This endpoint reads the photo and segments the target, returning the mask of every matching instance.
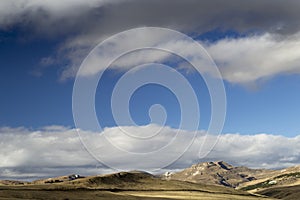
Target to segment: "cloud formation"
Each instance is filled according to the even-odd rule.
[[[216,63],[221,73],[224,80],[232,83],[245,84],[254,83],[259,80],[263,80],[271,78],[277,75],[300,74],[300,32],[291,36],[282,37],[275,34],[266,33],[261,35],[252,35],[247,37],[235,38],[225,38],[212,43],[205,41],[198,41],[208,52]],[[171,37],[158,32],[157,35],[141,33],[141,31],[134,31],[134,32],[123,34],[121,39],[117,37],[102,48],[97,49],[100,53],[98,54],[94,53],[92,61],[87,64],[87,70],[82,70],[77,74],[83,76],[96,74],[100,71],[105,69],[109,62],[114,61],[112,68],[124,70],[131,68],[144,63],[155,62],[167,62],[171,56],[169,52],[152,49],[152,50],[147,49],[143,51],[134,51],[129,54],[123,56],[119,59],[115,60],[115,55],[121,55],[125,49],[130,50],[134,50],[137,42],[142,44],[146,47],[153,46],[162,49],[169,50],[179,55],[182,55],[200,66],[201,71],[213,74],[213,70],[209,70],[215,67],[212,62],[209,62],[205,53],[197,51],[197,48],[189,41],[182,38],[176,38],[176,34],[171,34]],[[63,72],[65,77],[75,76],[71,72],[77,72],[78,65],[74,65]],[[188,70],[191,67],[180,63],[178,65],[180,69]],[[134,38],[136,43],[131,43]]]
[[[0,18],[0,26],[3,28],[21,23],[25,26],[39,26],[45,24],[38,30],[47,29],[53,29],[53,24],[58,26],[55,31],[60,32],[59,27],[64,27],[64,31],[71,29],[89,29],[84,33],[90,33],[90,35],[96,33],[100,34],[117,32],[139,26],[155,26],[172,27],[182,31],[186,30],[191,31],[204,32],[218,27],[228,29],[234,29],[239,31],[258,30],[267,32],[292,33],[299,31],[300,26],[298,22],[300,15],[298,11],[300,3],[296,0],[287,0],[285,1],[275,0],[271,2],[257,0],[241,3],[237,0],[230,0],[225,2],[221,0],[211,0],[201,1],[193,0],[183,1],[177,0],[169,2],[156,0],[152,1],[142,0],[119,0],[115,1],[103,0],[90,0],[86,1],[74,0],[61,1],[57,0],[50,1],[34,0],[2,0],[0,4],[1,11]]]
[[[23,128],[0,128],[0,135],[1,146],[0,159],[0,178],[33,178],[45,176],[54,176],[72,173],[91,174],[107,173],[113,171],[104,167],[90,155],[84,148],[81,143],[76,130],[65,127],[56,126],[52,126],[36,130],[31,130]],[[204,131],[199,131],[200,136],[181,158],[167,168],[174,169],[181,169],[197,162],[216,160],[224,160],[235,165],[241,165],[258,168],[280,168],[300,164],[300,136],[292,138],[266,134],[247,135],[233,134],[225,134],[220,136],[217,144],[207,157],[200,160],[198,157],[198,153],[203,137]],[[166,144],[173,139],[177,130],[165,127],[163,134],[152,140],[151,145],[145,145],[145,142],[138,142],[132,138],[124,136],[117,127],[104,129],[105,134],[118,146],[134,152],[149,152]],[[114,154],[111,148],[105,146],[105,151],[100,153],[106,154],[121,167],[125,165],[124,169],[138,169],[138,162],[149,162],[146,155],[143,160],[133,160],[129,157],[124,157]],[[150,162],[162,162],[166,157],[177,153],[177,149],[184,140],[189,140],[192,133],[184,130],[174,142],[175,145],[166,152],[167,154],[158,156],[157,160]],[[155,124],[142,127],[126,127],[136,133],[150,133],[158,128]],[[100,144],[99,135],[85,132],[92,141]],[[207,142],[214,142],[217,136],[210,135]]]
[[[261,79],[266,79],[280,74],[299,73],[297,62],[299,59],[298,50],[300,26],[299,20],[300,16],[299,12],[300,2],[296,0],[289,0],[285,1],[275,0],[271,2],[258,0],[248,1],[242,4],[237,0],[231,0],[227,1],[217,0],[198,1],[194,0],[184,1],[177,0],[173,1],[122,0],[114,1],[103,0],[75,1],[45,1],[39,0],[35,1],[25,0],[14,1],[8,0],[1,0],[0,5],[0,29],[5,30],[15,27],[19,27],[29,33],[27,37],[57,37],[63,35],[63,40],[56,54],[51,57],[42,58],[41,63],[47,64],[46,60],[63,60],[68,62],[61,74],[61,79],[74,77],[81,62],[93,47],[108,37],[121,31],[144,26],[154,26],[170,28],[195,36],[217,29],[226,30],[234,30],[240,33],[247,33],[245,38],[223,39],[207,46],[209,51],[219,64],[225,80],[234,83],[241,83],[254,82]],[[147,56],[131,56],[142,61],[147,61],[149,57],[161,59],[161,55],[151,54]],[[250,32],[258,35],[247,35]],[[177,46],[183,48],[185,46]]]
[[[226,38],[218,41],[212,44],[208,44],[206,48],[218,65],[224,79],[233,83],[252,83],[258,80],[271,78],[277,75],[298,74],[300,73],[300,32],[292,36],[281,38],[277,35],[267,33],[262,35],[257,35],[241,38]]]

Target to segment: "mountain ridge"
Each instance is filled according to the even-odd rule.
[[[261,169],[253,169],[242,166],[235,167],[223,161],[217,161],[213,162],[208,162],[198,163],[191,166],[179,172],[171,173],[164,178],[168,179],[186,181],[197,183],[204,183],[214,185],[221,185],[229,187],[236,188],[240,184],[245,182],[249,182],[263,177],[276,171],[273,170]]]
[[[154,175],[147,172],[139,171],[119,172],[108,174],[103,174],[92,176],[82,176],[75,174],[37,180],[30,182],[4,180],[0,181],[0,198],[10,198],[20,191],[19,196],[22,196],[24,192],[33,198],[38,198],[31,191],[38,191],[46,197],[40,199],[48,199],[48,196],[42,191],[55,191],[60,197],[65,195],[62,191],[68,191],[72,197],[72,199],[76,199],[76,196],[72,196],[74,192],[78,193],[82,192],[88,195],[108,195],[108,197],[103,199],[118,198],[121,196],[115,196],[116,192],[119,194],[123,194],[130,199],[132,195],[137,198],[141,195],[148,198],[153,195],[158,195],[162,200],[167,192],[171,199],[176,199],[175,197],[182,194],[184,198],[191,193],[202,199],[212,194],[213,199],[218,198],[223,195],[229,195],[228,198],[233,199],[259,199],[269,197],[283,199],[293,199],[296,195],[300,196],[300,166],[295,166],[280,170],[257,169],[253,169],[242,166],[234,166],[223,161],[215,161],[213,162],[206,162],[194,164],[191,166],[178,172],[170,172],[160,175]],[[94,196],[89,196],[89,198],[94,198],[99,199]],[[6,191],[2,197],[4,191]]]

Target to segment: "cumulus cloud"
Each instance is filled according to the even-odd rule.
[[[215,148],[209,156],[209,157],[214,158],[223,159],[234,164],[243,165],[256,168],[278,168],[287,167],[293,165],[299,164],[300,160],[300,153],[299,149],[300,143],[300,137],[289,138],[284,136],[265,134],[248,135],[232,134],[223,134],[220,138],[218,143]]]
[[[277,75],[288,74],[300,74],[300,33],[282,39],[277,35],[267,33],[262,35],[258,35],[241,38],[229,39],[228,38],[220,40],[212,44],[206,45],[207,50],[216,62],[225,80],[234,83],[248,83],[254,82],[260,79],[266,79]]]
[[[32,131],[22,128],[13,129],[9,128],[1,128],[0,132],[1,142],[1,167],[29,166],[27,167],[36,166],[43,167],[77,165],[77,163],[89,164],[86,155],[74,130],[56,126],[51,127],[46,127],[37,131]],[[73,158],[77,158],[74,161]]]
[[[246,37],[236,38],[225,38],[212,43],[205,41],[199,41],[212,57],[216,63],[222,75],[222,78],[232,83],[245,84],[251,84],[255,83],[259,80],[263,80],[271,78],[278,75],[300,74],[300,32],[291,36],[282,37],[276,34],[267,33],[259,35],[251,35]],[[145,47],[153,46],[157,48],[169,50],[190,60],[197,64],[203,72],[213,73],[213,63],[208,61],[205,52],[199,52],[195,46],[191,42],[181,38],[176,38],[175,34],[168,35],[158,34],[154,36],[150,34],[141,33],[140,31],[135,31],[134,34],[123,34],[127,37],[116,39],[105,46],[97,50],[100,54],[93,54],[92,61],[86,64],[85,70],[79,71],[78,75],[93,75],[104,69],[112,61],[125,50],[134,50],[136,43],[140,43]],[[129,54],[123,56],[115,62],[111,68],[117,68],[125,70],[136,66],[140,64],[152,62],[165,62],[171,59],[170,53],[161,51],[148,49],[147,51],[135,51]],[[70,77],[76,75],[78,65],[75,64],[64,72],[64,77]],[[191,67],[179,62],[178,66],[182,69],[188,70]],[[135,43],[131,42],[135,38]]]
[[[72,173],[91,174],[107,173],[113,171],[105,167],[91,156],[82,145],[76,130],[64,127],[56,126],[51,127],[46,127],[39,130],[31,130],[24,128],[0,128],[0,135],[1,146],[0,159],[0,178],[35,178],[39,177],[60,175]],[[183,156],[167,168],[176,169],[181,169],[197,162],[216,160],[224,160],[235,165],[241,165],[258,168],[280,168],[295,165],[300,163],[300,137],[288,138],[283,136],[279,136],[266,134],[246,135],[234,134],[226,134],[219,136],[209,135],[205,143],[214,143],[218,138],[218,143],[205,158],[199,159],[198,153],[206,131],[198,131],[199,137],[195,140],[192,146],[185,152]],[[145,153],[158,149],[172,141],[173,145],[168,147],[169,149],[155,159],[150,161],[146,154],[139,160],[134,160],[135,157],[114,154],[115,149],[111,146],[99,147],[101,149],[100,153],[105,154],[121,168],[128,169],[138,169],[139,163],[162,162],[169,156],[174,156],[171,154],[178,154],[178,150],[183,143],[191,139],[193,133],[189,131],[180,131],[166,127],[161,130],[161,134],[152,138],[147,141],[143,140],[137,140],[124,134],[119,127],[112,127],[104,130],[103,134],[107,136],[113,144],[130,152],[141,152]],[[144,134],[150,136],[157,127],[156,125],[149,125],[140,127],[127,127],[126,131],[130,130],[132,134]],[[89,138],[91,143],[100,145],[102,138],[98,134],[90,132],[84,132],[85,136]],[[211,145],[205,144],[203,150]],[[175,140],[172,140],[176,134],[179,134]]]
[[[223,74],[224,79],[230,82],[246,84],[262,79],[266,79],[279,74],[299,73],[297,62],[300,59],[297,50],[299,42],[299,29],[293,22],[297,23],[295,18],[297,14],[293,9],[287,9],[293,6],[300,7],[296,1],[290,1],[285,3],[277,1],[272,3],[272,8],[266,10],[262,9],[262,5],[267,6],[267,2],[255,2],[251,1],[251,4],[237,6],[236,2],[226,2],[226,5],[215,8],[213,2],[202,2],[199,4],[193,1],[189,1],[181,5],[178,1],[168,7],[168,16],[159,9],[155,11],[156,15],[151,17],[147,16],[144,18],[144,12],[139,13],[144,7],[153,8],[159,4],[163,9],[165,4],[155,2],[142,4],[135,2],[130,3],[140,15],[129,22],[125,21],[126,17],[130,17],[127,11],[134,8],[123,7],[121,14],[125,16],[123,25],[114,20],[115,9],[118,6],[109,8],[108,17],[110,23],[117,24],[120,30],[126,29],[125,24],[130,28],[142,25],[149,25],[169,27],[187,33],[195,33],[200,34],[206,31],[221,27],[225,29],[231,29],[243,32],[255,30],[262,34],[258,36],[250,36],[242,38],[228,39],[224,39],[213,44],[204,45],[217,62]],[[64,44],[63,49],[67,51],[72,63],[63,73],[62,78],[67,78],[75,75],[79,66],[78,58],[84,58],[91,49],[89,49],[104,39],[109,33],[102,34],[102,31],[91,30],[88,35],[79,35]],[[152,60],[160,61],[169,58],[159,53],[147,53],[142,54],[136,53],[123,59],[126,63],[119,61],[118,65],[124,68]],[[180,50],[188,48],[186,44],[179,41],[173,44]],[[168,38],[156,38],[159,44],[167,43]],[[186,56],[191,56],[196,57],[195,52],[187,50]],[[250,11],[256,18],[247,16]],[[279,19],[277,13],[280,13],[283,18]],[[111,33],[115,33],[119,29],[115,28]],[[159,22],[155,21],[156,17],[160,18]],[[170,16],[177,20],[170,20]],[[147,23],[141,23],[144,19]],[[102,22],[106,25],[106,20]],[[72,49],[71,53],[68,49]],[[225,3],[221,1],[220,4]]]
[[[300,2],[296,0],[289,0],[285,1],[275,0],[271,2],[258,0],[245,2],[241,5],[239,0],[232,0],[228,1],[216,0],[198,1],[194,0],[184,1],[177,0],[170,2],[139,0],[120,0],[116,1],[98,0],[81,1],[77,0],[60,1],[56,0],[50,1],[36,0],[38,1],[24,0],[15,1],[3,0],[0,3],[0,28],[5,30],[15,26],[23,28],[29,36],[52,37],[65,35],[56,55],[42,59],[40,63],[47,64],[52,60],[61,60],[69,62],[60,75],[62,79],[74,77],[81,62],[92,48],[97,44],[113,34],[136,27],[147,26],[167,27],[193,35],[198,35],[215,29],[228,30],[233,30],[244,33],[253,32],[261,33],[261,36],[253,36],[237,39],[225,39],[209,45],[210,52],[218,62],[225,79],[230,82],[239,83],[250,82],[284,73],[298,73],[296,62],[299,56],[296,52],[299,45],[300,17],[299,10]],[[161,60],[161,54],[152,54],[148,55]],[[131,56],[144,61],[148,58]],[[280,35],[279,38],[274,39],[275,35]],[[38,76],[43,72],[38,71]]]
[[[126,70],[142,64],[157,62],[159,63],[164,62],[173,62],[174,64],[183,60],[182,58],[188,59],[197,69],[204,73],[208,72],[213,75],[218,76],[218,74],[214,65],[207,53],[197,42],[183,34],[172,30],[152,27],[144,27],[123,32],[114,36],[103,42],[94,49],[83,62],[80,69],[77,74],[79,76],[93,76],[99,72],[103,72],[108,66],[112,69]],[[71,72],[65,71],[64,76],[74,76],[73,72],[78,70],[72,68],[78,68],[78,66],[73,66],[67,70],[71,70]],[[185,67],[181,67],[181,69],[188,69],[189,66]]]

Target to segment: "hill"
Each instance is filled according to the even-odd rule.
[[[169,173],[165,174],[164,178],[170,180],[176,180],[187,181],[197,183],[202,183],[214,185],[220,185],[235,188],[241,184],[247,182],[251,182],[251,181],[268,177],[276,171],[271,170],[261,169],[252,169],[245,167],[235,167],[223,161],[218,161],[216,162],[209,162],[199,163],[194,165],[179,172],[175,173]]]
[[[299,199],[297,195],[300,196],[300,192],[296,191],[300,189],[300,166],[296,166],[280,170],[252,169],[245,167],[235,167],[223,161],[219,161],[215,162],[205,162],[196,164],[179,172],[173,173],[165,173],[162,177],[167,180],[174,180],[187,181],[189,182],[216,185],[234,188],[238,190],[246,191],[253,194],[259,194],[270,197],[280,199]]]
[[[274,187],[259,191],[258,193],[264,195],[278,199],[291,200],[295,200],[299,199],[300,195],[300,185],[295,185],[297,186],[292,186],[278,187]]]
[[[35,181],[27,185],[10,185],[0,186],[0,199],[81,199],[152,199],[202,199],[206,200],[217,199],[255,200],[260,199],[266,199],[249,193],[244,191],[240,191],[220,186],[214,186],[180,181],[176,180],[163,180],[159,177],[157,177],[145,172],[136,172],[121,172],[112,174],[86,177],[81,177],[74,180],[66,179],[70,176],[52,178],[51,180],[59,180],[57,181],[49,181],[50,179]]]
[[[270,176],[266,178],[250,182],[246,184],[242,184],[239,189],[253,193],[260,194],[280,199],[289,199],[287,200],[295,199],[299,199],[300,193],[300,166],[297,166],[293,167],[277,171]]]
[[[169,172],[159,176],[156,176],[149,173],[140,171],[122,172],[85,177],[77,174],[37,180],[30,182],[14,181],[4,180],[0,181],[0,199],[77,199],[208,199],[231,199],[236,200],[275,199],[297,199],[300,194],[300,166],[291,167],[281,170],[251,169],[243,166],[235,167],[223,161],[218,161],[214,162],[207,162],[195,164],[179,172]]]

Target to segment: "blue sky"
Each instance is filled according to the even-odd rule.
[[[275,0],[271,1],[251,0],[240,4],[240,0],[202,0],[177,1],[117,0],[112,2],[104,0],[69,0],[65,1],[53,0],[49,1],[37,0],[1,0],[0,5],[0,116],[0,178],[27,179],[53,175],[63,175],[74,172],[91,174],[109,172],[103,164],[119,169],[145,169],[158,167],[169,158],[174,160],[167,163],[171,169],[184,168],[196,162],[212,160],[225,160],[233,164],[254,167],[279,168],[300,164],[300,105],[300,26],[299,1],[289,0],[285,1]],[[215,78],[214,65],[198,54],[185,40],[181,40],[175,33],[173,38],[163,32],[142,32],[149,27],[159,27],[163,29],[177,31],[190,37],[203,47],[216,64],[226,93],[226,118],[218,144],[212,149],[213,142],[218,140],[215,135],[209,135],[209,141],[204,140],[203,152],[210,152],[203,159],[198,156],[202,136],[208,134],[208,127],[211,120],[211,95],[205,82],[205,75]],[[85,149],[80,142],[73,116],[72,103],[73,88],[76,78],[91,79],[103,72],[94,97],[97,118],[102,128],[99,138],[95,137],[96,132],[83,130],[82,137],[86,139]],[[184,152],[181,158],[176,152],[184,149],[193,135],[194,127],[185,126],[182,131],[180,125],[183,113],[180,109],[180,101],[170,88],[174,86],[185,95],[188,90],[179,82],[155,72],[156,64],[147,65],[145,77],[134,76],[144,70],[135,66],[152,62],[164,64],[170,67],[168,72],[181,74],[188,82],[195,93],[200,111],[200,124],[197,129],[200,139],[196,141]],[[117,82],[130,73],[129,79],[140,81],[149,77],[166,79],[172,84],[167,87],[157,84],[146,84],[136,90],[130,98],[128,108],[136,125],[126,124],[118,124],[112,113],[111,103],[112,94]],[[143,49],[124,54],[107,69],[99,63],[104,63],[121,53],[141,44],[178,50],[193,61],[203,64],[203,74],[199,74],[185,59],[162,50]],[[104,148],[98,144],[104,141],[102,135],[106,136],[128,152],[149,152],[148,157],[142,158],[120,153],[111,146]],[[163,106],[167,114],[166,123],[151,124],[151,106],[158,104]],[[197,110],[190,97],[186,97],[188,104],[187,124],[193,124]],[[167,151],[163,151],[158,155],[152,155],[151,151],[170,141],[174,142]],[[142,134],[150,136],[157,131],[163,134],[149,140],[135,141]],[[81,71],[80,66],[86,57],[95,59],[90,61],[91,67]],[[135,134],[136,138],[123,135],[124,129]],[[96,57],[89,57],[91,50],[96,47]],[[183,133],[178,136],[181,140],[172,140],[179,130]],[[96,46],[108,38],[107,46]],[[126,94],[127,90],[125,84],[121,93]],[[121,98],[117,101],[120,105],[126,101]],[[157,112],[155,116],[162,118],[163,114]],[[138,161],[144,165],[131,166]],[[86,117],[87,122],[94,120]]]
[[[1,125],[15,127],[22,126],[36,128],[51,124],[60,124],[72,126],[71,102],[72,88],[72,81],[63,83],[58,81],[58,73],[57,68],[47,70],[47,75],[39,77],[33,74],[35,70],[40,67],[40,59],[52,51],[55,45],[55,43],[42,40],[27,42],[18,41],[18,32],[12,32],[10,33],[2,33],[4,39],[1,40],[1,90],[2,94],[1,103]]]
[[[25,41],[20,40],[20,33],[16,30],[9,32],[2,31],[0,52],[1,58],[1,90],[2,94],[1,103],[1,116],[0,120],[1,126],[17,127],[22,126],[36,129],[44,126],[59,125],[74,127],[72,112],[72,92],[74,79],[60,81],[61,63],[49,67],[39,76],[34,72],[44,67],[40,64],[41,59],[54,53],[58,41],[54,40],[41,39]],[[300,75],[278,75],[256,83],[252,86],[233,84],[225,81],[228,107],[226,121],[223,133],[238,133],[245,134],[268,133],[285,135],[290,137],[298,135],[300,131],[299,125],[300,111],[299,103],[300,97]],[[180,111],[175,97],[167,89],[156,85],[149,85],[139,90],[132,98],[131,108],[133,118],[141,125],[149,123],[148,109],[152,104],[159,103],[165,106],[170,113],[167,125],[176,128],[179,124]],[[109,100],[114,84],[123,73],[116,71],[106,72],[96,95],[100,99],[96,103],[103,127],[110,127],[115,125],[109,108],[110,104]],[[185,75],[197,89],[201,112],[201,129],[207,128],[210,115],[210,102],[206,87],[201,77],[195,73]],[[233,32],[209,32],[203,34],[203,40],[227,37],[237,37]]]

